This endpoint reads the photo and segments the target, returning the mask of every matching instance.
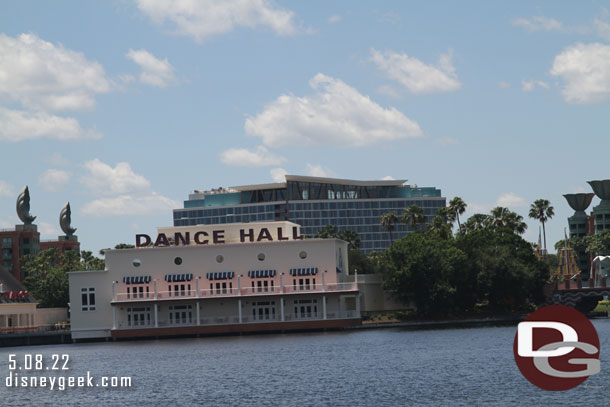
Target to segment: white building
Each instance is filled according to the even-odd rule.
[[[136,235],[137,248],[106,251],[106,270],[69,273],[72,338],[77,339],[109,337],[160,336],[262,331],[277,331],[332,328],[360,324],[359,293],[355,278],[348,278],[347,243],[337,239],[302,239],[299,226],[292,222],[272,222],[160,228],[156,237]]]

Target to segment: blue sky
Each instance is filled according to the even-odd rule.
[[[447,198],[460,195],[470,206],[467,215],[501,205],[521,213],[528,221],[527,240],[538,240],[538,223],[527,218],[528,207],[537,198],[547,198],[554,204],[556,215],[547,226],[548,246],[561,238],[571,211],[561,194],[591,191],[586,180],[610,178],[606,157],[609,146],[610,54],[610,3],[598,1],[566,2],[430,2],[188,1],[113,1],[1,2],[0,13],[0,229],[19,223],[14,207],[17,194],[24,185],[30,185],[31,210],[45,239],[59,236],[58,214],[65,201],[71,202],[72,219],[83,248],[95,251],[122,242],[133,243],[135,233],[155,233],[155,227],[172,225],[172,209],[180,206],[191,190],[269,182],[285,173],[359,179],[403,178],[413,185],[439,187]]]

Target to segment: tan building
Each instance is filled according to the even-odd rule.
[[[69,274],[72,338],[77,339],[108,337],[159,336],[234,332],[320,329],[360,324],[359,294],[357,282],[348,277],[347,242],[335,239],[301,239],[299,225],[286,221],[272,222],[160,228],[156,237],[136,235],[137,248],[106,251],[106,270],[74,272]]]

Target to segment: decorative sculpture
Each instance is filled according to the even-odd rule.
[[[36,218],[36,216],[31,216],[29,212],[30,212],[30,198],[28,186],[26,185],[19,195],[17,201],[16,208],[18,216],[25,225],[30,225]]]
[[[61,210],[59,220],[61,229],[66,235],[68,237],[72,236],[77,229],[71,227],[71,211],[69,202],[67,202]]]

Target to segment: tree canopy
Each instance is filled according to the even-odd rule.
[[[26,276],[24,282],[25,285],[29,291],[39,303],[39,307],[43,308],[56,307],[66,307],[69,301],[68,280],[67,272],[86,270],[95,270],[104,269],[105,265],[104,260],[94,257],[90,251],[81,251],[80,255],[74,251],[65,251],[61,254],[55,249],[49,249],[41,252],[33,257],[32,255],[24,256],[21,260],[21,267]]]

